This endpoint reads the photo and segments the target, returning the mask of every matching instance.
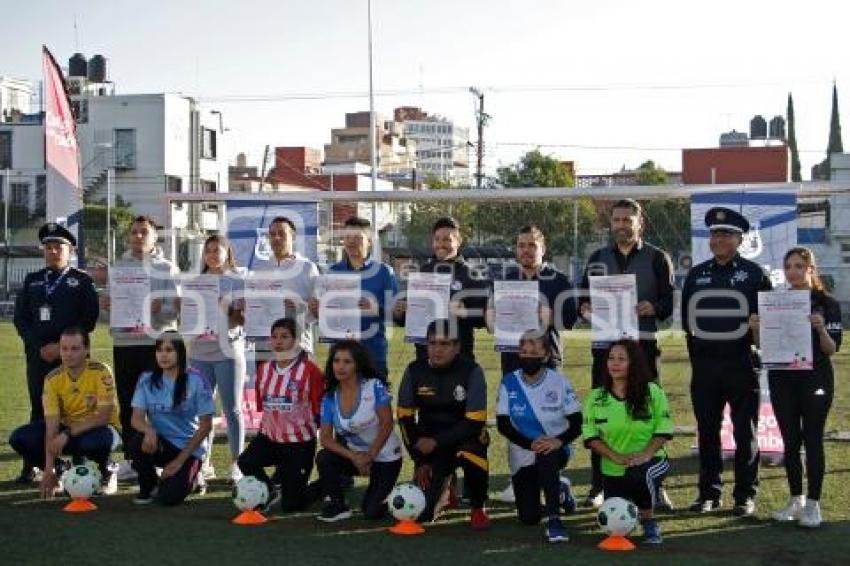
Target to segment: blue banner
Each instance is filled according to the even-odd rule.
[[[240,264],[250,270],[263,270],[263,264],[269,261],[272,255],[268,239],[268,225],[275,217],[284,216],[296,225],[295,252],[317,263],[318,258],[317,250],[318,230],[318,204],[314,202],[262,203],[254,201],[228,201],[227,206],[227,234],[233,245]]]

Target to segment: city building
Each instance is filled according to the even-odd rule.
[[[403,177],[411,174],[416,165],[416,143],[405,137],[403,124],[389,120],[376,113],[372,123],[375,129],[375,143],[378,174],[384,176]],[[371,157],[369,141],[370,129],[370,113],[366,112],[346,113],[345,127],[331,129],[331,143],[324,145],[324,164],[328,165],[362,163],[371,164]]]
[[[418,107],[399,107],[394,110],[394,122],[402,124],[404,137],[416,143],[416,170],[417,182],[435,180],[467,186],[470,180],[469,159],[470,144],[468,128],[457,126],[451,121],[443,117],[430,115]]]

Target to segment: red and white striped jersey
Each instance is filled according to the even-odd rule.
[[[317,434],[317,425],[324,388],[324,378],[322,372],[313,362],[302,356],[288,367],[280,368],[274,360],[263,362],[258,367],[256,384],[257,410],[263,412],[259,431],[274,442],[285,443],[304,442],[314,439]]]

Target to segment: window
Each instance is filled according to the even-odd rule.
[[[4,131],[0,133],[0,169],[12,169],[12,131]]]
[[[201,192],[206,193],[215,193],[217,189],[216,183],[211,181],[203,181],[202,179],[201,183]]]
[[[114,148],[115,167],[122,169],[135,169],[136,165],[136,129],[114,129],[114,136],[115,141]]]
[[[216,159],[217,155],[216,141],[216,131],[208,128],[202,128],[202,157],[208,159]]]
[[[46,216],[46,175],[39,175],[36,179],[35,205],[34,216]]]
[[[167,176],[166,181],[167,185],[166,188],[167,192],[172,193],[182,193],[182,178],[174,176]]]
[[[11,202],[12,206],[28,206],[29,196],[29,183],[11,183],[12,202]]]

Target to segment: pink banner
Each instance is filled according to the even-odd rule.
[[[47,202],[47,219],[51,221],[62,221],[76,234],[80,219],[80,211],[82,207],[82,198],[80,184],[79,157],[75,123],[62,72],[46,46],[43,49],[43,69],[45,124],[45,152],[47,172],[46,198]]]
[[[784,444],[771,403],[764,399],[760,404],[759,418],[757,429],[757,437],[759,448],[762,453],[775,453],[782,454],[784,450]],[[733,428],[728,405],[724,409],[723,420],[721,426],[721,447],[723,451],[734,451],[736,447],[733,434]]]

